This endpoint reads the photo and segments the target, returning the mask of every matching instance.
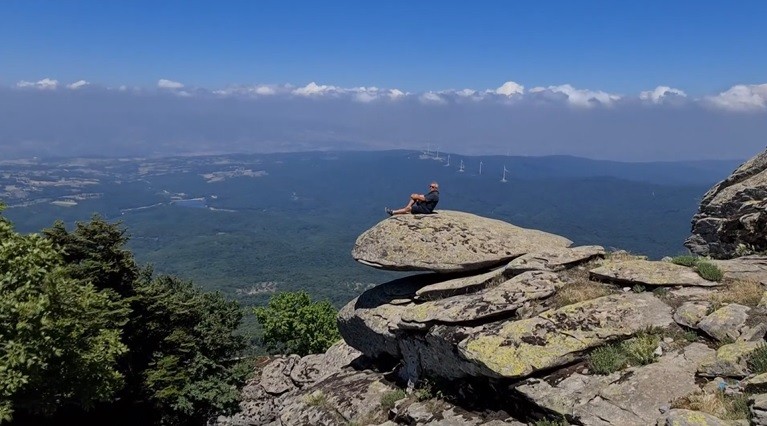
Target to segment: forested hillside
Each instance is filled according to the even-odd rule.
[[[191,283],[171,276],[154,274],[151,269],[139,267],[125,244],[124,230],[97,217],[68,231],[60,222],[40,233],[25,235],[14,230],[11,222],[0,215],[0,379],[0,422],[9,421],[19,424],[101,424],[203,424],[214,415],[230,412],[237,407],[240,386],[251,369],[248,362],[240,358],[246,340],[234,334],[242,318],[241,307],[218,294],[202,292]]]

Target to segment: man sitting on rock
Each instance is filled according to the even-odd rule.
[[[385,209],[386,213],[390,215],[405,214],[431,214],[439,201],[439,186],[437,182],[432,182],[429,186],[429,191],[426,195],[413,193],[410,197],[408,204],[403,208],[396,210],[392,210],[387,207]]]

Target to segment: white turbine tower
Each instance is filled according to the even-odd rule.
[[[460,172],[464,172],[464,167],[463,160],[461,160],[460,165],[460,167],[458,171]]]
[[[483,163],[484,162],[480,161],[479,166],[479,175],[483,174],[482,173],[482,167]]]
[[[447,159],[447,163],[446,161],[445,167],[450,166],[450,155],[448,153]]]
[[[507,182],[506,177],[507,170],[504,164],[503,171],[503,176],[501,180],[501,182],[505,183]]]

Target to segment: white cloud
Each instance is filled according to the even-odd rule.
[[[767,84],[759,85],[737,85],[732,87],[728,90],[717,95],[706,98],[711,104],[717,107],[728,110],[741,111],[764,110],[767,106]]]
[[[388,95],[388,97],[392,100],[396,100],[398,99],[406,96],[406,93],[405,93],[398,89],[390,89]]]
[[[67,85],[67,88],[72,90],[76,90],[85,86],[89,85],[90,83],[84,80],[80,80],[78,81]]]
[[[32,88],[42,90],[53,90],[57,89],[59,81],[48,78],[45,78],[36,82],[20,81],[16,84],[16,87],[21,88]]]
[[[427,92],[420,95],[419,99],[422,103],[431,104],[437,104],[442,105],[448,103],[445,99],[436,93],[432,92]]]
[[[524,86],[512,81],[507,81],[501,86],[493,91],[487,91],[489,92],[510,97],[516,95],[520,95],[524,94]]]
[[[174,90],[183,88],[184,86],[182,83],[170,80],[164,79],[160,79],[157,84],[157,87],[163,89],[167,89]]]
[[[559,94],[565,97],[568,102],[572,105],[580,107],[591,107],[598,103],[605,105],[610,105],[614,102],[620,100],[621,96],[601,91],[593,91],[586,89],[577,89],[569,84],[545,87],[535,87],[530,89],[530,93],[546,93]]]
[[[334,86],[322,85],[317,85],[314,81],[305,86],[294,90],[291,92],[295,95],[311,97],[309,96],[318,96],[337,92],[338,88]]]
[[[265,96],[269,96],[273,95],[277,93],[275,89],[271,87],[263,85],[262,86],[258,86],[254,88],[254,92],[258,95]]]
[[[223,89],[215,90],[212,93],[223,96],[237,95],[250,96],[270,96],[278,94],[278,88],[267,85],[258,85],[256,86],[234,86]]]
[[[353,99],[358,102],[366,103],[371,102],[379,98],[380,90],[376,87],[357,87],[347,90],[349,92],[353,94]],[[340,91],[347,91],[343,89]]]
[[[639,96],[641,100],[648,101],[657,104],[662,103],[665,98],[670,97],[676,96],[681,97],[688,97],[684,91],[666,86],[657,86],[654,90],[650,91],[645,91],[641,92]]]

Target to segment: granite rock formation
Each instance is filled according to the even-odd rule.
[[[248,385],[240,414],[217,421],[222,425],[263,424],[277,426],[312,424],[333,425],[523,425],[549,419],[553,424],[608,425],[748,424],[747,420],[732,421],[733,414],[696,411],[707,406],[691,402],[719,398],[741,398],[756,419],[767,418],[767,379],[753,360],[761,351],[767,368],[767,309],[750,297],[747,302],[730,288],[744,279],[758,295],[766,263],[762,257],[722,262],[725,278],[721,283],[704,280],[691,268],[620,253],[609,253],[597,246],[572,247],[566,238],[462,213],[441,211],[438,215],[389,217],[359,237],[352,253],[358,261],[377,268],[423,271],[370,288],[339,311],[338,323],[344,342],[319,355],[278,357],[262,368],[260,376]]]
[[[701,256],[708,256],[719,259],[727,259],[750,253],[767,251],[767,177],[767,149],[744,163],[723,181],[718,183],[705,194],[700,204],[699,210],[692,220],[692,234],[684,244],[692,252]]]

